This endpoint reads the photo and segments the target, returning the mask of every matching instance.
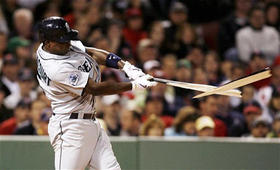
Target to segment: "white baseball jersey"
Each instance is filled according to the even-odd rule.
[[[37,53],[38,73],[37,77],[40,85],[43,89],[46,95],[51,101],[52,108],[55,115],[50,118],[48,129],[49,136],[51,144],[55,152],[55,169],[59,170],[66,169],[85,169],[86,166],[91,170],[120,170],[120,167],[115,157],[108,137],[104,129],[102,129],[98,121],[90,119],[70,119],[70,113],[90,113],[95,112],[94,105],[94,96],[89,94],[83,94],[83,90],[87,83],[89,78],[93,79],[96,83],[100,81],[100,72],[97,64],[83,49],[83,45],[77,47],[71,40],[71,46],[69,52],[63,56],[59,55],[55,55],[47,52],[42,49],[42,43],[38,48]]]
[[[71,40],[71,45],[70,49],[68,53],[64,55],[58,55],[52,54],[47,52],[42,49],[42,45],[41,43],[37,51],[37,69],[38,71],[37,78],[48,99],[51,100],[51,104],[53,112],[57,114],[70,113],[75,112],[79,112],[90,113],[95,112],[94,105],[94,96],[89,94],[83,94],[83,90],[86,85],[89,78],[93,79],[96,83],[100,81],[100,73],[98,65],[95,60],[84,51],[76,46],[72,45],[74,44]]]

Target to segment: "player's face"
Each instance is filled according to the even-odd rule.
[[[48,43],[49,49],[49,51],[54,54],[60,55],[64,55],[69,51],[70,47],[70,42],[63,43],[55,42],[50,42]]]

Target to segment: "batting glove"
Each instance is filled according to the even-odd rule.
[[[132,84],[132,90],[143,90],[149,87],[156,86],[157,84],[156,82],[152,81],[150,81],[152,77],[149,75],[145,75],[143,76],[138,78],[131,82]]]
[[[129,79],[133,80],[137,80],[136,79],[146,75],[141,69],[136,67],[128,62],[127,60],[124,65],[122,70],[125,72]]]

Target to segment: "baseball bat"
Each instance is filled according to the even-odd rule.
[[[268,78],[271,76],[271,72],[270,68],[265,68],[265,69],[258,72],[252,74],[248,76],[243,77],[236,80],[230,82],[224,85],[206,92],[195,96],[192,98],[198,98],[206,96],[213,94],[215,94],[226,91],[230,89],[233,89],[250,84],[254,82]]]
[[[187,89],[199,91],[206,92],[215,89],[219,87],[209,85],[201,84],[189,83],[176,81],[164,79],[158,78],[153,78],[152,80],[157,82],[166,84],[172,86]],[[240,91],[235,89],[231,89],[231,90],[215,93],[217,94],[230,96],[241,97],[241,93]]]

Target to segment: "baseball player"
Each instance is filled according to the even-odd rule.
[[[144,74],[141,69],[137,68],[126,61],[126,62],[116,55],[99,49],[84,47],[77,39],[78,32],[70,28],[67,22],[62,17],[50,17],[42,21],[39,25],[39,35],[41,43],[37,50],[37,63],[38,71],[37,78],[45,94],[51,101],[53,113],[48,126],[48,131],[51,144],[55,152],[55,169],[85,169],[88,165],[89,169],[108,170],[118,170],[120,167],[115,157],[107,135],[95,118],[95,96],[115,94],[130,90],[144,89],[156,85],[155,82],[150,81],[151,76]],[[130,82],[111,83],[107,82],[100,82],[100,76],[99,64],[109,67],[123,70],[132,81]]]

